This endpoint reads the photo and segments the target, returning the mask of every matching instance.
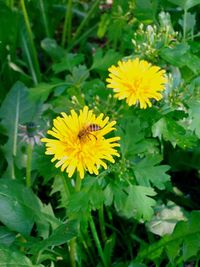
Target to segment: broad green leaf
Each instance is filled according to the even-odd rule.
[[[32,121],[34,121],[34,117],[37,112],[39,108],[37,104],[30,102],[28,89],[21,82],[17,82],[11,89],[7,95],[0,109],[0,117],[3,121],[1,123],[6,130],[8,136],[8,140],[3,149],[5,153],[6,159],[8,163],[7,176],[14,178],[15,176],[13,159],[17,156],[17,146],[18,142],[19,124],[23,124]]]
[[[139,185],[150,187],[151,185],[155,186],[159,189],[161,190],[165,188],[165,183],[169,181],[170,181],[170,176],[166,173],[170,168],[170,166],[165,165],[163,165],[155,166],[158,165],[162,159],[162,157],[157,155],[153,156],[150,156],[143,159],[141,161],[134,165],[133,170],[136,178]]]
[[[15,233],[11,231],[7,228],[3,226],[0,226],[0,246],[2,245],[6,246],[10,246],[12,244],[16,237]]]
[[[189,45],[187,44],[179,44],[172,48],[168,48],[164,47],[163,50],[162,48],[160,54],[162,58],[171,64],[178,67],[182,67],[186,65],[185,58],[189,50]]]
[[[60,61],[64,59],[62,58],[65,57],[66,53],[66,51],[57,44],[56,40],[48,38],[45,38],[45,39],[41,41],[41,46],[44,50],[52,59],[56,61]]]
[[[0,246],[0,266],[3,267],[41,267],[44,265],[36,265],[32,264],[28,257],[27,257],[17,250],[12,248],[6,248],[2,246]]]
[[[157,11],[157,1],[145,0],[136,0],[136,4],[135,13],[136,16],[139,21],[143,21],[150,24],[151,23],[155,20],[155,16]]]
[[[167,0],[170,2],[181,7],[183,9],[187,10],[199,4],[200,4],[200,0]]]
[[[121,55],[113,50],[108,50],[103,56],[103,51],[102,49],[98,49],[94,55],[93,59],[93,63],[91,67],[92,70],[107,71],[107,70],[111,65],[116,64],[119,59],[121,59]]]
[[[49,229],[49,224],[55,228],[60,224],[59,220],[54,217],[53,213],[48,210],[44,207],[40,201],[32,191],[32,190],[26,187],[18,181],[9,179],[0,179],[0,211],[1,209],[0,217],[0,221],[10,229],[14,231],[18,232],[24,235],[28,235],[31,231],[35,221],[40,231],[40,235],[45,237],[48,233]]]
[[[22,233],[23,235],[27,235],[31,232],[33,225],[35,216],[40,207],[38,203],[37,199],[30,189],[26,188],[25,186],[14,180],[6,179],[0,179],[0,211],[1,209],[0,217],[0,221],[5,225],[12,230]]]
[[[190,48],[188,44],[178,44],[176,47],[172,48],[168,48],[166,47],[162,48],[160,53],[161,57],[169,63],[180,68],[186,66],[192,71],[196,74],[199,74],[200,72],[200,59],[198,56],[194,55],[190,52]]]
[[[200,219],[200,211],[193,211],[186,222],[180,221],[176,226],[173,233],[169,237],[169,235],[164,236],[161,240],[153,244],[147,246],[139,252],[137,259],[139,260],[144,259],[148,259],[155,260],[159,258],[162,252],[166,252],[171,262],[176,266],[175,261],[177,257],[183,257],[184,262],[189,259],[193,256],[195,257],[200,250],[200,241],[199,243],[200,235],[199,221]]]

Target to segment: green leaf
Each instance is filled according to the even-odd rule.
[[[44,50],[53,60],[58,61],[63,60],[63,56],[64,58],[66,54],[66,51],[57,44],[56,40],[48,38],[45,38],[45,39],[41,41],[41,46]]]
[[[53,212],[51,212],[49,208],[43,206],[39,199],[37,197],[32,191],[32,190],[26,187],[18,181],[9,179],[0,179],[0,211],[1,209],[0,217],[0,221],[4,224],[10,229],[23,234],[23,235],[27,235],[31,232],[34,222],[36,222],[37,226],[40,231],[39,234],[44,237],[48,235],[49,228],[49,224],[51,224],[52,228],[58,227],[60,224],[59,220],[54,217]]]
[[[200,0],[167,0],[170,2],[181,7],[183,9],[187,10],[199,4],[200,4]]]
[[[159,241],[153,244],[147,246],[139,252],[137,259],[139,260],[146,259],[154,260],[158,259],[163,251],[167,252],[168,257],[172,263],[176,266],[176,261],[177,257],[182,257],[184,262],[194,256],[194,257],[200,252],[200,241],[199,243],[200,235],[200,230],[199,226],[200,216],[200,211],[193,211],[190,216],[186,222],[180,221],[176,226],[173,233],[169,237],[169,235],[165,236]]]
[[[169,63],[180,68],[186,66],[192,71],[196,74],[199,74],[200,72],[200,58],[197,56],[190,53],[190,48],[188,44],[179,44],[175,47],[171,48],[166,47],[162,48],[160,53],[161,57]]]
[[[30,102],[28,89],[20,82],[17,82],[11,89],[7,95],[0,109],[0,118],[3,118],[1,123],[6,130],[7,130],[7,134],[9,138],[7,142],[3,147],[8,164],[8,168],[7,173],[8,176],[13,178],[15,177],[13,157],[17,156],[17,151],[19,124],[23,124],[34,120],[34,116],[38,110],[39,106]]]
[[[52,66],[52,68],[55,74],[57,74],[66,71],[73,71],[74,67],[77,66],[83,62],[84,58],[83,54],[75,54],[67,53],[64,58],[62,58],[61,62],[57,63]]]
[[[153,214],[153,210],[152,208],[156,203],[156,201],[150,197],[156,195],[156,193],[153,188],[148,188],[148,187],[132,185],[130,184],[127,186],[122,183],[112,182],[105,189],[107,194],[109,193],[110,198],[110,202],[105,203],[107,206],[107,204],[111,204],[111,199],[114,203],[114,205],[116,210],[120,215],[125,217],[129,219],[131,218],[135,218],[139,220],[141,219],[146,220],[150,220]]]
[[[72,72],[72,73],[66,76],[66,81],[70,83],[77,89],[77,88],[81,88],[84,84],[85,80],[89,77],[89,72],[86,66],[84,65],[80,65],[77,67],[73,67]]]
[[[138,184],[144,186],[149,187],[152,185],[156,186],[157,188],[161,190],[165,188],[165,183],[169,181],[170,181],[170,176],[166,173],[170,168],[170,166],[164,165],[158,166],[154,166],[159,164],[162,159],[162,157],[158,155],[154,155],[156,156],[150,156],[143,159],[134,166],[133,169]]]
[[[6,1],[0,1],[0,26],[1,24],[0,31],[0,41],[1,39],[0,48],[0,53],[1,63],[3,63],[3,61],[7,54],[10,53],[13,53],[13,51],[16,47],[17,35],[18,35],[19,27],[18,28],[19,22],[19,17],[18,12],[11,11],[6,5],[4,2]],[[7,46],[8,47],[9,45],[9,52],[8,51],[6,47]],[[15,27],[12,26],[15,25]]]
[[[33,254],[36,254],[48,248],[49,247],[55,246],[59,246],[66,243],[77,235],[78,226],[77,221],[73,220],[65,223],[63,223],[53,231],[53,232],[47,239],[37,242],[34,243],[34,245],[31,250]]]
[[[82,184],[82,188],[80,192],[77,192],[71,195],[70,196],[68,200],[68,204],[67,208],[68,214],[74,218],[74,215],[76,218],[79,217],[81,221],[83,219],[87,219],[86,217],[88,216],[91,210],[95,210],[99,208],[100,208],[104,201],[104,194],[102,189],[97,180],[97,178],[89,176],[85,177],[83,182]]]
[[[192,100],[188,103],[189,107],[189,111],[188,109],[190,119],[191,119],[190,129],[195,132],[195,133],[198,137],[199,139],[200,137],[200,118],[199,120],[200,116],[200,101],[198,100]]]
[[[197,139],[190,131],[186,131],[180,124],[171,118],[169,117],[163,117],[157,122],[153,125],[152,129],[153,135],[154,137],[158,137],[160,139],[162,138],[167,141],[170,141],[171,143],[174,147],[177,145],[184,149],[194,146],[197,141]]]
[[[66,208],[67,206],[68,201],[70,193],[68,192],[70,192],[68,188],[68,183],[64,180],[70,179],[67,176],[62,173],[56,175],[55,176],[52,187],[51,195],[52,195],[57,192],[60,194],[59,204],[58,207],[62,207]],[[50,163],[52,164],[51,161]],[[54,168],[56,169],[55,166]]]
[[[34,220],[34,214],[39,208],[39,206],[36,198],[32,191],[24,186],[18,182],[14,180],[6,179],[0,179],[0,211],[1,209],[0,217],[0,221],[12,230],[19,232],[27,236],[31,231],[33,226]]]
[[[142,154],[147,153],[145,152],[151,153],[156,150],[157,143],[155,139],[150,138],[146,138],[145,134],[145,127],[147,127],[143,125],[142,116],[141,117],[141,118],[132,114],[128,116],[126,114],[120,124],[119,132],[121,138],[120,142],[121,152],[123,156],[127,159],[129,158],[132,159],[135,155]]]
[[[6,248],[2,246],[0,246],[0,266],[3,267],[40,267],[43,265],[36,265],[32,264],[30,260],[20,252],[12,248]]]
[[[91,67],[92,70],[95,70],[93,69],[100,71],[107,71],[107,70],[111,65],[116,64],[119,59],[121,59],[121,55],[113,50],[108,50],[103,56],[103,51],[102,49],[98,49],[94,55],[93,59],[93,63]]]
[[[16,237],[15,233],[11,231],[7,228],[3,226],[0,226],[0,246],[2,245],[6,246],[10,246],[12,244]]]

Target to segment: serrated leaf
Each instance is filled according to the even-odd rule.
[[[0,266],[3,267],[39,267],[43,266],[41,265],[36,265],[32,264],[30,260],[24,255],[20,252],[12,248],[7,248],[0,246]]]
[[[83,62],[84,58],[83,54],[73,54],[69,53],[64,56],[59,63],[55,63],[52,67],[53,70],[55,74],[62,73],[60,72],[67,71],[73,71],[73,69],[74,67],[79,65]]]
[[[102,189],[95,178],[96,177],[92,177],[88,176],[86,177],[85,177],[83,182],[82,184],[82,188],[80,192],[77,192],[70,196],[69,201],[67,208],[69,214],[70,214],[77,217],[85,217],[85,220],[91,210],[95,210],[99,208],[103,204],[104,200],[104,194]]]
[[[190,119],[191,119],[190,129],[195,132],[195,133],[200,139],[200,118],[199,120],[200,116],[200,101],[198,100],[194,100],[194,99],[188,103],[189,107],[189,111],[188,109]]]
[[[144,259],[156,260],[160,257],[162,252],[164,251],[167,253],[168,257],[172,263],[175,263],[176,256],[180,257],[182,256],[184,261],[189,260],[192,256],[196,256],[200,249],[200,241],[199,243],[200,235],[199,221],[200,219],[200,211],[193,211],[190,216],[186,222],[179,222],[176,226],[173,233],[169,237],[169,235],[165,236],[159,241],[153,244],[147,246],[139,252],[137,259],[139,260]]]
[[[113,50],[108,50],[103,56],[103,51],[102,49],[98,49],[94,55],[93,60],[93,65],[92,63],[91,69],[94,70],[92,69],[103,71],[107,71],[107,70],[111,65],[116,64],[119,59],[121,59],[121,55]]]
[[[199,4],[200,4],[200,0],[167,0],[170,2],[181,7],[183,9],[187,10]]]
[[[164,165],[154,166],[159,164],[162,159],[162,157],[158,155],[154,156],[149,157],[151,156],[145,158],[136,164],[133,168],[134,173],[136,178],[139,185],[150,187],[152,185],[156,186],[157,188],[161,190],[165,188],[165,183],[170,180],[170,176],[166,173],[170,168],[170,166]]]
[[[130,218],[135,218],[139,220],[141,219],[146,220],[150,220],[153,214],[153,208],[152,208],[156,203],[156,201],[150,197],[157,195],[153,188],[150,188],[142,186],[132,185],[126,186],[120,183],[120,187],[117,183],[111,183],[107,186],[110,187],[110,193],[112,196],[115,208],[120,215],[125,217],[129,219]]]
[[[174,147],[177,145],[184,149],[194,146],[197,141],[197,139],[190,131],[186,131],[180,124],[171,118],[169,117],[163,117],[157,122],[152,126],[152,130],[153,134],[154,137],[158,137],[160,139],[162,138],[167,141],[170,141],[171,143]]]

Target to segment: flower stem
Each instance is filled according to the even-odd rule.
[[[105,242],[107,238],[106,233],[105,227],[104,214],[104,209],[103,204],[98,211],[99,221],[100,225],[101,235],[103,242]]]
[[[33,35],[32,32],[28,15],[25,4],[24,0],[20,0],[23,14],[26,27],[28,35],[30,45],[32,52],[34,64],[36,76],[34,80],[33,78],[34,83],[37,85],[40,80],[40,70],[39,63],[37,58],[37,54],[33,39]]]
[[[27,187],[31,187],[31,164],[32,156],[33,148],[31,143],[28,143],[27,146],[27,158],[26,173],[26,185]]]
[[[70,257],[71,267],[76,267],[77,250],[76,247],[76,237],[75,237],[71,239],[69,243],[69,249]],[[81,179],[79,175],[80,174],[77,174],[75,187],[75,191],[78,192],[80,191],[81,185]]]
[[[81,183],[82,179],[80,178],[79,174],[77,174],[75,187],[75,191],[78,192],[79,192],[81,187]]]
[[[186,34],[187,20],[187,9],[184,9],[183,22],[183,39],[185,43],[186,38]]]
[[[70,257],[71,267],[76,267],[76,239],[75,237],[73,238],[69,241],[69,247]]]
[[[97,249],[100,257],[101,257],[102,262],[104,266],[105,267],[107,267],[107,265],[104,255],[103,250],[101,246],[101,245],[97,232],[92,216],[92,214],[89,219],[89,222],[91,230],[94,240],[96,244]]]
[[[71,30],[72,14],[72,0],[68,0],[68,2],[66,8],[65,18],[63,30],[62,36],[62,40],[61,44],[64,49],[66,39],[66,37],[69,45],[71,34]]]
[[[95,14],[95,9],[98,7],[100,0],[96,0],[96,2],[95,0],[89,11],[79,26],[77,30],[74,35],[73,39],[74,41],[77,37],[82,31],[82,30],[91,17]]]

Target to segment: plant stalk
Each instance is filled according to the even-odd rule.
[[[34,81],[36,85],[39,83],[40,79],[40,69],[38,60],[37,55],[36,49],[34,44],[32,31],[31,28],[29,19],[25,4],[24,0],[20,0],[23,14],[26,27],[28,35],[29,41],[31,48],[32,52],[34,64],[36,75],[36,80]]]
[[[72,0],[68,0],[68,2],[66,8],[65,18],[64,25],[63,29],[62,38],[61,44],[64,49],[65,46],[66,38],[68,43],[69,44],[71,37],[71,32],[72,16]]]
[[[102,205],[98,211],[99,222],[100,226],[101,236],[104,243],[107,239],[105,227],[104,214],[104,210],[103,203]]]
[[[27,158],[26,173],[26,185],[27,187],[31,187],[31,163],[32,157],[33,147],[31,143],[28,143],[27,146]]]
[[[82,30],[87,22],[88,22],[91,17],[91,16],[95,14],[95,9],[98,7],[100,0],[96,0],[93,4],[89,11],[79,26],[77,30],[74,35],[73,40],[75,40]]]
[[[76,267],[77,250],[76,248],[77,244],[76,246],[76,237],[74,237],[74,238],[70,240],[69,245],[69,249],[70,257],[71,267]],[[77,174],[75,187],[75,191],[78,192],[80,191],[81,185],[81,179],[78,173]]]
[[[95,241],[98,252],[101,259],[104,267],[107,267],[107,264],[104,256],[103,249],[102,249],[100,241],[98,235],[93,219],[91,214],[89,220],[90,227],[94,240]]]

